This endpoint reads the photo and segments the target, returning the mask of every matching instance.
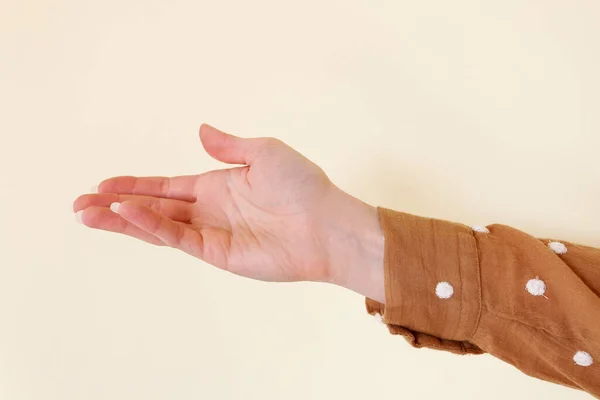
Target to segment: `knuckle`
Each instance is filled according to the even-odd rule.
[[[162,178],[160,182],[160,193],[161,193],[167,196],[169,195],[170,187],[170,179],[168,178]]]
[[[179,225],[177,225],[177,227],[174,240],[174,245],[178,247],[180,247],[183,241],[185,234],[185,230]]]
[[[268,147],[278,147],[284,145],[283,141],[282,141],[279,139],[272,137],[270,137],[265,139],[265,145]]]

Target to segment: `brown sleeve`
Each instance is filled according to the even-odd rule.
[[[380,208],[379,213],[385,237],[385,305],[367,298],[367,310],[372,314],[380,314],[392,334],[401,334],[414,346],[445,350],[460,354],[477,354],[487,352],[513,365],[528,375],[586,391],[600,398],[600,250],[564,242],[537,239],[515,229],[501,225],[493,225],[486,228],[471,228],[460,224],[410,215]]]

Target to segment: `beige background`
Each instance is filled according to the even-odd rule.
[[[0,216],[0,400],[117,399],[550,399],[586,399],[588,395],[522,376],[516,369],[488,356],[462,357],[411,348],[402,340],[391,336],[363,311],[363,298],[338,288],[314,284],[263,284],[228,275],[182,254],[76,225],[71,209],[71,201],[104,178],[119,174],[167,175],[199,172],[220,166],[204,154],[197,140],[198,125],[203,121],[242,136],[278,136],[323,166],[337,184],[367,202],[419,214],[474,224],[506,223],[535,234],[600,246],[600,163],[600,4],[596,1],[299,1],[0,0],[0,133],[1,201]]]

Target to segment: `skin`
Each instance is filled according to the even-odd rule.
[[[271,138],[238,138],[206,125],[200,127],[200,138],[205,151],[216,160],[239,166],[192,176],[164,177],[116,177],[105,180],[98,186],[98,193],[81,195],[74,203],[74,210],[83,224],[89,227],[124,234],[160,246],[168,246],[181,250],[218,268],[249,278],[275,282],[312,281],[333,283],[384,303],[383,266],[384,242],[376,208],[366,204],[344,192],[333,184],[321,168],[279,140]]]

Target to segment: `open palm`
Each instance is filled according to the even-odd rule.
[[[322,227],[327,202],[339,192],[319,167],[280,141],[268,138],[244,139],[226,134],[204,124],[200,131],[202,145],[211,156],[225,163],[243,165],[229,169],[213,171],[195,176],[163,177],[118,177],[109,179],[101,183],[96,194],[86,194],[75,200],[74,209],[86,226],[126,234],[156,245],[166,245],[179,249],[218,267],[240,275],[263,280],[289,281],[296,280],[325,280],[328,273],[327,228]]]

